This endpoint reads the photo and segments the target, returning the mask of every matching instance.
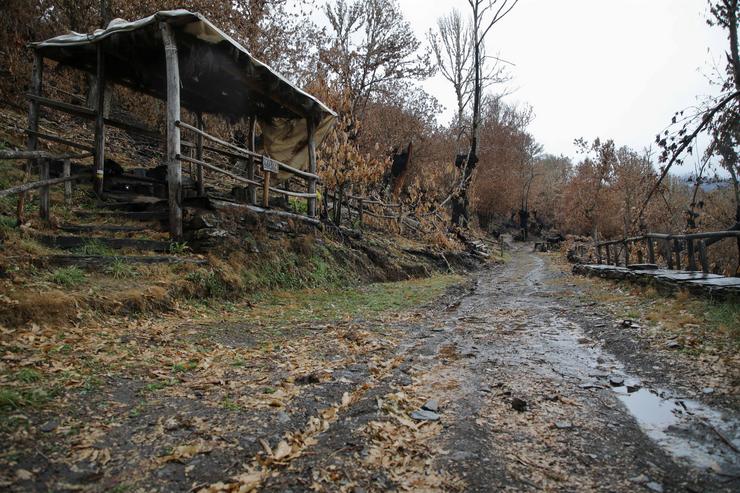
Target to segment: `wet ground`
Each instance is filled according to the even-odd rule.
[[[588,284],[576,285],[545,256],[532,253],[528,245],[514,246],[508,263],[481,271],[436,303],[394,320],[311,326],[274,356],[251,360],[214,378],[183,378],[184,393],[172,389],[142,398],[143,384],[139,379],[110,378],[101,394],[75,403],[79,427],[101,415],[108,417],[96,431],[53,442],[54,427],[31,437],[38,453],[20,452],[14,467],[25,472],[4,485],[14,490],[167,491],[501,491],[738,491],[740,487],[740,421],[732,399],[711,401],[709,405],[697,384],[671,368],[672,362],[642,346],[597,304],[582,295]],[[246,322],[241,336],[238,324],[229,326],[226,348],[252,343]],[[56,460],[69,450],[89,451],[75,462]],[[309,341],[318,345],[307,368],[301,352]],[[264,388],[258,400],[254,389]]]

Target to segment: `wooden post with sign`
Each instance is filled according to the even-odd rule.
[[[277,174],[279,171],[279,166],[277,162],[272,160],[268,157],[264,156],[262,159],[262,168],[264,181],[263,184],[263,197],[262,203],[265,208],[269,208],[269,196],[271,176],[273,174]]]

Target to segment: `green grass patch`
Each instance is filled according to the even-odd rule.
[[[193,369],[197,368],[197,362],[193,360],[183,363],[177,363],[172,366],[173,373],[182,373],[193,370]]]
[[[706,319],[710,324],[720,330],[725,331],[733,338],[736,345],[740,345],[740,301],[726,301],[724,302],[706,303],[703,312]]]
[[[25,407],[35,407],[45,404],[50,398],[49,393],[42,389],[37,388],[31,389],[0,388],[0,410],[5,411],[10,411]]]
[[[84,282],[86,277],[84,272],[78,267],[74,266],[66,267],[57,269],[50,274],[49,280],[54,283],[64,287],[72,287],[80,285]]]
[[[301,214],[307,214],[308,210],[308,204],[306,199],[303,199],[291,197],[289,199],[289,203],[294,212]]]
[[[93,239],[87,242],[74,250],[75,253],[79,255],[94,256],[115,256],[115,251],[98,240]]]
[[[190,273],[185,276],[186,280],[195,285],[199,292],[203,293],[206,297],[219,298],[225,298],[230,294],[231,288],[214,269],[200,269]]]
[[[16,229],[17,218],[12,216],[6,215],[0,215],[0,231],[10,231]]]
[[[104,272],[116,279],[121,279],[134,277],[138,272],[136,268],[132,265],[124,261],[119,258],[115,258],[111,264],[105,267]]]
[[[189,249],[187,242],[171,242],[169,246],[169,253],[174,254],[180,254],[185,253],[190,250]]]
[[[41,379],[41,375],[37,370],[30,368],[23,368],[16,373],[16,380],[23,383],[32,383],[37,382]]]
[[[227,410],[230,411],[238,411],[242,408],[241,407],[238,403],[233,400],[229,398],[224,398],[221,402],[222,407]]]
[[[307,289],[296,291],[278,291],[270,293],[263,293],[257,296],[258,304],[253,310],[253,316],[259,319],[263,318],[271,323],[279,326],[319,320],[338,320],[350,318],[372,318],[385,313],[402,311],[422,305],[442,295],[446,288],[461,281],[463,277],[455,275],[439,275],[428,278],[405,281],[374,284],[352,288],[338,289]]]
[[[329,288],[356,284],[357,280],[344,266],[337,265],[331,255],[325,247],[321,246],[316,248],[309,258],[290,251],[283,252],[271,258],[267,258],[243,273],[244,284],[253,291],[282,289]]]

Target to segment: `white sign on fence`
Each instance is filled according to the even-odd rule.
[[[279,172],[279,165],[277,161],[275,161],[268,157],[264,156],[262,159],[262,170],[266,172],[277,173]]]

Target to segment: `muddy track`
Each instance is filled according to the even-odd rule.
[[[623,351],[623,345],[613,337],[599,338],[619,329],[619,322],[598,316],[598,306],[561,293],[562,284],[548,282],[560,274],[548,266],[546,258],[530,253],[526,246],[515,247],[511,261],[474,276],[471,290],[451,301],[447,309],[431,314],[421,324],[409,327],[399,352],[404,356],[404,370],[384,383],[385,391],[402,391],[410,401],[423,402],[430,397],[439,400],[442,429],[426,443],[426,452],[437,470],[453,474],[458,479],[438,487],[468,491],[539,491],[737,491],[739,474],[737,413],[715,409],[683,397],[668,387],[677,380],[670,374],[669,361],[661,362],[654,354],[622,353],[630,362],[628,366],[609,350]],[[376,490],[406,486],[422,489],[433,485],[413,482],[414,476],[402,468],[391,481],[386,471],[373,471],[366,458],[371,443],[359,431],[371,419],[394,420],[365,400],[358,411],[347,410],[347,417],[338,421],[310,454],[292,463],[268,488],[277,491],[301,484],[317,470],[337,470],[346,485]],[[636,372],[642,366],[654,369],[644,383]],[[411,375],[412,383],[404,383],[398,375]]]
[[[629,491],[638,489],[672,491],[736,491],[740,469],[735,448],[738,444],[737,414],[725,409],[724,413],[687,399],[667,387],[675,381],[668,364],[652,354],[624,353],[624,342],[612,336],[621,322],[600,317],[598,306],[580,300],[578,295],[562,296],[562,283],[550,283],[559,274],[548,266],[546,258],[530,253],[525,245],[513,250],[511,262],[477,275],[475,290],[442,320],[446,337],[421,344],[453,345],[460,358],[437,361],[420,371],[431,392],[446,404],[443,418],[449,424],[439,446],[452,452],[439,461],[465,477],[467,491],[489,491],[500,487],[521,490],[531,489]],[[452,391],[435,391],[435,381],[453,378],[460,385]],[[511,407],[515,398],[526,402],[526,409],[520,413]],[[644,383],[640,373],[629,373],[649,366],[652,372]],[[714,431],[718,431],[735,442],[731,446]]]
[[[105,431],[84,449],[97,451],[92,459],[69,459],[80,446],[78,437],[65,442],[52,433],[30,435],[14,467],[34,472],[34,479],[4,483],[13,491],[336,491],[720,491],[736,491],[740,486],[738,414],[725,401],[713,402],[714,408],[686,396],[697,385],[671,369],[671,361],[647,351],[594,303],[589,301],[547,257],[532,253],[528,245],[514,245],[509,262],[480,271],[436,303],[393,321],[367,323],[359,319],[308,337],[321,346],[315,362],[327,370],[309,374],[285,353],[253,363],[270,369],[264,382],[291,394],[280,406],[235,407],[229,403],[242,397],[251,399],[248,369],[226,373],[214,385],[185,381],[186,392],[167,391],[152,397],[142,397],[143,382],[131,377],[111,377],[97,397],[71,398],[68,417],[83,425],[107,415]],[[252,344],[249,322],[232,326],[212,325],[228,335],[227,347]],[[439,404],[437,421],[416,421],[409,416],[431,398]],[[200,444],[201,449],[177,448],[182,444]],[[40,424],[53,416],[31,417]]]

